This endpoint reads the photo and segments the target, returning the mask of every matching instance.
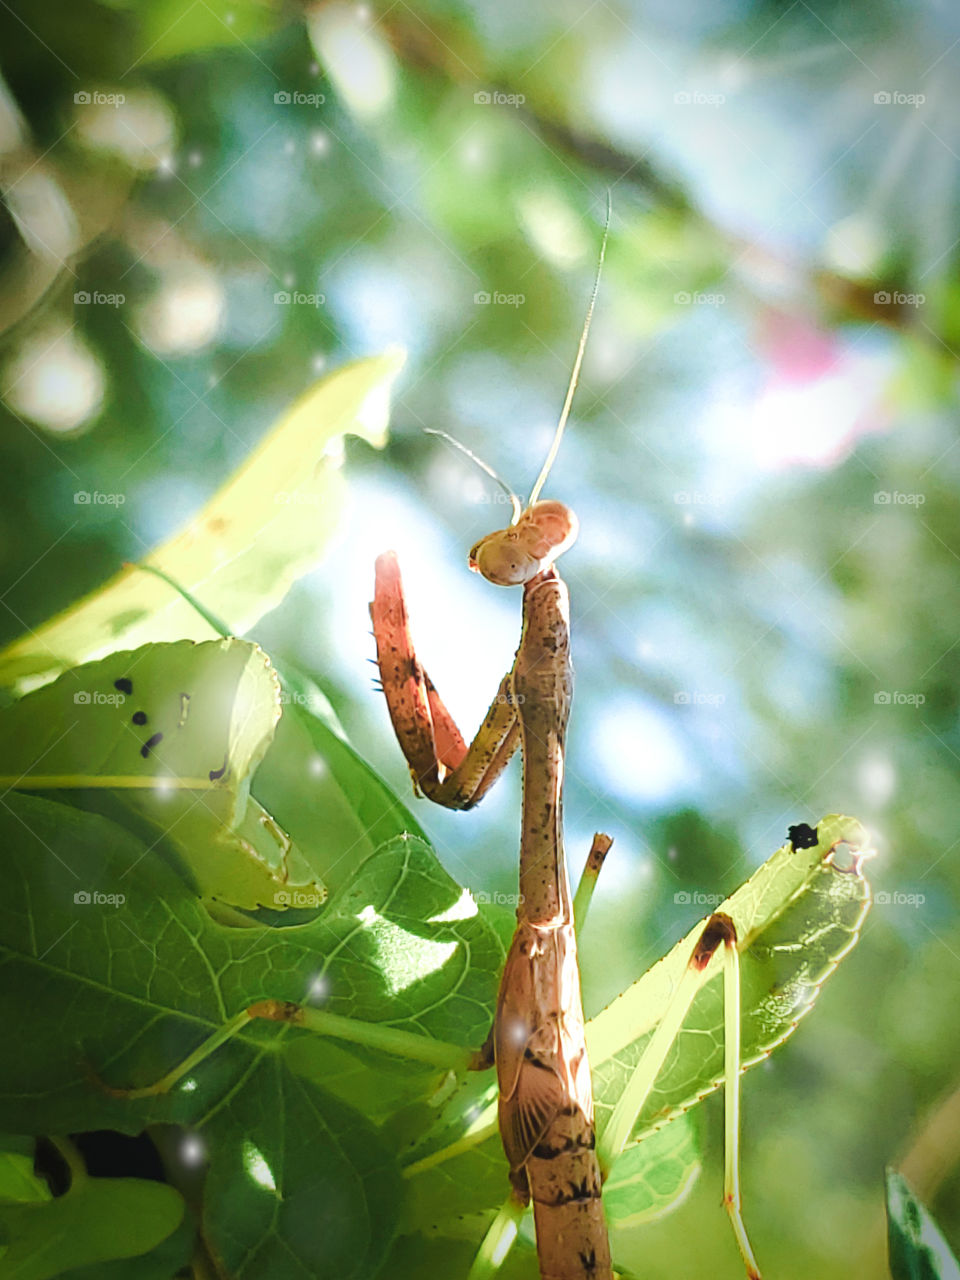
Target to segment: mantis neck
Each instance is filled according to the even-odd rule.
[[[564,765],[564,741],[572,694],[572,670],[569,641],[569,604],[566,586],[552,569],[527,584],[524,595],[523,630],[513,675],[513,688],[523,745],[523,802],[518,919],[542,926],[566,924],[572,921],[571,897],[563,848],[562,823],[562,789]]]

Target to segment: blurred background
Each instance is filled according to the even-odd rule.
[[[766,1274],[780,1279],[884,1276],[883,1165],[899,1161],[960,1250],[960,931],[958,531],[960,318],[960,12],[940,3],[712,0],[531,4],[320,5],[220,0],[11,0],[0,9],[0,434],[0,641],[32,628],[176,530],[225,479],[289,402],[328,368],[398,343],[409,351],[385,452],[350,442],[351,506],[337,544],[254,634],[270,650],[315,674],[361,750],[406,798],[409,782],[367,663],[373,557],[390,546],[400,551],[420,654],[466,732],[478,723],[517,644],[520,599],[466,572],[466,549],[510,516],[495,486],[423,427],[450,431],[527,494],[544,459],[569,377],[596,262],[608,189],[613,203],[607,263],[573,418],[547,492],[579,512],[582,536],[562,564],[572,594],[577,690],[568,746],[567,839],[575,873],[597,828],[615,836],[583,943],[585,1002],[594,1012],[652,962],[785,839],[787,825],[842,810],[876,831],[876,903],[860,942],[789,1045],[745,1079],[744,1182],[747,1221]],[[685,1205],[637,1234],[629,1261],[645,1277],[740,1276],[740,1264],[720,1203],[722,1110],[713,1098],[704,1110],[705,1173]],[[519,772],[470,815],[415,809],[450,871],[480,894],[511,894],[516,878]]]

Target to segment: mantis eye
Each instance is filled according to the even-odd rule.
[[[519,543],[515,528],[494,533],[481,540],[471,549],[468,562],[471,569],[480,573],[488,580],[498,585],[521,585],[533,578],[540,570],[538,561],[529,555]]]

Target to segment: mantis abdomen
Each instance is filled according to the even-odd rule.
[[[586,1053],[573,923],[543,927],[520,921],[504,969],[495,1024],[494,1047],[499,1087],[499,1124],[516,1196],[523,1202],[532,1201],[542,1280],[608,1280],[611,1275],[609,1246],[601,1202],[601,1180],[596,1154],[590,1074]]]

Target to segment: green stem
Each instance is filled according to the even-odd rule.
[[[235,633],[228,628],[226,624],[199,602],[192,594],[159,568],[147,564],[131,562],[132,567],[155,576],[172,588],[179,595],[207,622],[210,627],[224,638],[231,638]]]
[[[71,1189],[78,1186],[87,1180],[89,1175],[79,1150],[69,1138],[57,1136],[51,1136],[50,1141],[64,1161],[70,1174],[70,1185]]]
[[[456,1141],[402,1168],[402,1176],[406,1179],[414,1177],[483,1143],[497,1132],[497,1103],[492,1103],[476,1118],[465,1135]]]

